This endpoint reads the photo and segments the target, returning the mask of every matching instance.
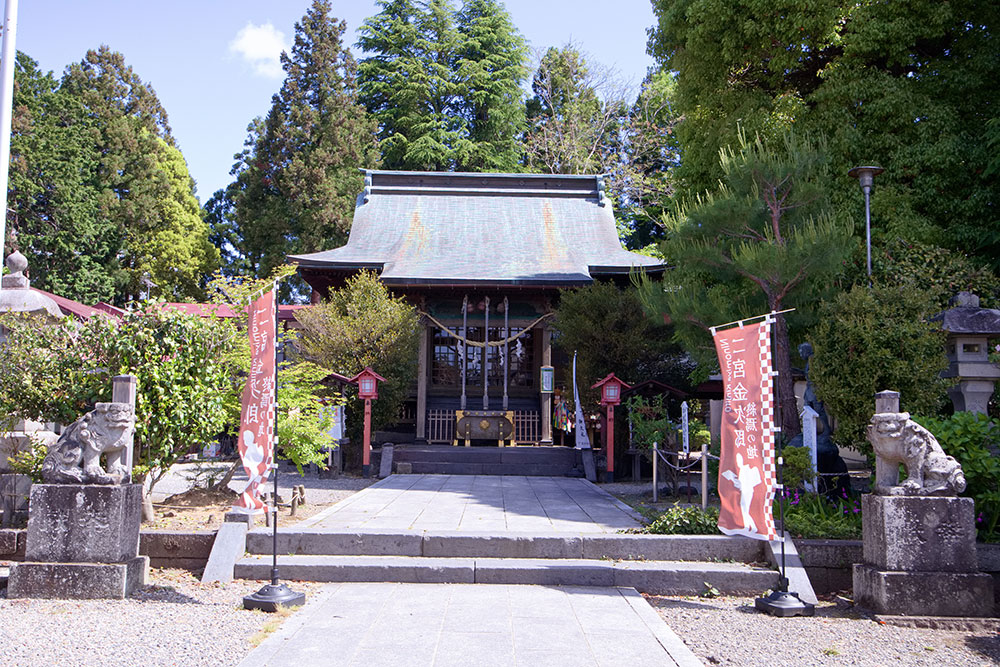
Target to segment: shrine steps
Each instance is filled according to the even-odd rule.
[[[630,587],[642,592],[653,594],[693,595],[703,592],[708,584],[725,594],[761,593],[777,585],[777,573],[773,570],[736,563],[666,561],[618,561],[551,559],[430,558],[423,557],[299,555],[279,557],[280,576],[285,580],[329,582],[463,583],[548,585],[559,586],[607,586]],[[242,559],[236,566],[236,577],[249,579],[268,579],[271,571],[271,556],[258,555]]]
[[[650,594],[696,594],[705,590],[707,583],[726,594],[762,592],[776,585],[778,573],[759,564],[766,560],[761,542],[720,536],[660,536],[613,534],[565,534],[425,532],[409,531],[368,533],[356,531],[294,530],[278,534],[279,567],[283,579],[327,582],[480,583],[604,586],[627,586]],[[271,574],[271,537],[269,531],[257,529],[248,535],[248,555],[236,563],[236,578],[265,579]]]
[[[397,445],[394,449],[393,458],[397,471],[399,462],[409,465],[411,472],[415,474],[495,475],[583,477],[583,464],[580,451],[569,447],[531,446],[514,447],[482,446],[469,447],[444,445]]]

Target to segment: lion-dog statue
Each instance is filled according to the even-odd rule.
[[[875,413],[867,428],[867,437],[873,446],[876,457],[875,493],[882,495],[954,496],[966,489],[966,481],[960,464],[951,456],[945,454],[935,437],[926,429],[910,419],[909,413]],[[899,486],[899,464],[906,465],[907,479]]]
[[[127,467],[127,452],[132,446],[135,423],[134,411],[130,404],[115,402],[98,402],[92,411],[88,412],[63,431],[56,443],[50,446],[42,467],[42,478],[46,483],[59,484],[114,484],[130,482],[130,472]],[[100,458],[103,453],[107,459],[107,470],[102,468]]]

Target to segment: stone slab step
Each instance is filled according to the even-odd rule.
[[[575,474],[576,469],[574,465],[550,464],[535,463],[531,462],[521,464],[508,463],[446,462],[415,460],[411,461],[401,461],[397,459],[397,463],[402,462],[410,463],[412,474],[486,475],[500,476],[504,475],[515,476],[547,476],[562,477]]]
[[[621,586],[652,594],[694,595],[702,592],[708,583],[724,594],[744,594],[761,593],[777,585],[777,571],[742,564],[663,561],[611,561],[572,559],[517,559],[294,555],[278,557],[280,577],[287,580],[329,582],[471,583],[600,586]],[[235,577],[247,579],[266,579],[270,577],[271,559],[267,556],[247,556],[236,563]]]
[[[580,455],[575,449],[566,447],[499,447],[429,446],[425,447],[407,446],[396,446],[394,450],[394,458],[399,461],[429,461],[457,463],[467,462],[474,463],[512,463],[521,464],[534,462],[544,464],[563,464],[574,465]]]
[[[766,542],[741,537],[682,535],[648,535],[632,534],[525,532],[387,531],[382,532],[311,529],[278,529],[278,553],[294,555],[343,555],[398,556],[440,558],[499,558],[688,561],[724,560],[745,563],[760,563],[767,561]],[[250,532],[247,537],[247,553],[264,555],[272,553],[272,537],[269,529],[261,528]]]

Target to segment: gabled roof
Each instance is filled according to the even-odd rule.
[[[665,266],[657,259],[626,251],[618,239],[612,207],[604,192],[602,176],[365,171],[365,190],[358,198],[348,243],[340,248],[288,258],[304,269],[351,271],[362,269],[375,270],[386,284],[512,284],[565,286],[587,284],[600,274],[626,274],[635,267],[661,272]]]

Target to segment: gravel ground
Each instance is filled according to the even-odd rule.
[[[150,574],[150,584],[127,600],[87,600],[81,601],[8,599],[0,597],[0,644],[3,648],[0,663],[22,667],[145,666],[236,666],[254,647],[252,640],[267,625],[271,631],[285,618],[280,615],[242,609],[242,597],[259,589],[265,582],[237,581],[230,584],[202,584],[185,570],[153,570]],[[292,589],[311,595],[318,593],[323,584],[295,582]]]
[[[667,623],[707,665],[737,665],[741,667],[795,665],[885,667],[891,665],[910,667],[962,667],[1000,664],[1000,635],[993,630],[965,631],[921,629],[884,625],[847,607],[821,601],[814,617],[775,618],[755,611],[752,598],[724,597],[709,600],[689,597],[645,596]]]

